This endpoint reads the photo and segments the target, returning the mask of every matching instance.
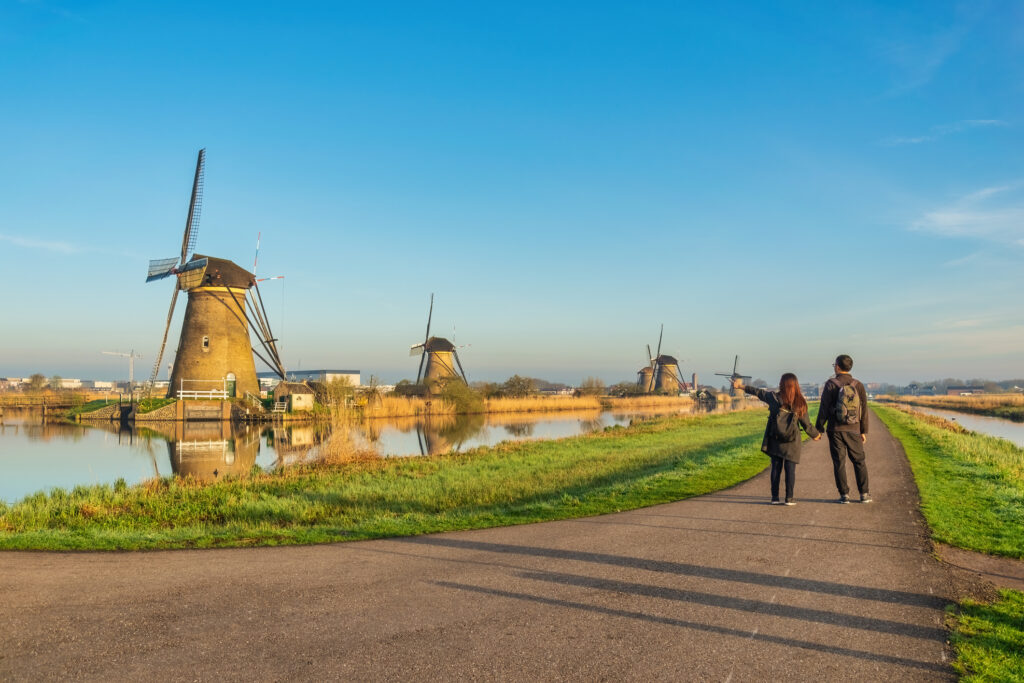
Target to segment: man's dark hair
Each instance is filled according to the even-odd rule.
[[[836,357],[835,363],[839,370],[846,372],[850,372],[853,366],[853,359],[848,355],[842,354]]]

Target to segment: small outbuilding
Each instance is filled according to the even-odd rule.
[[[313,410],[314,400],[314,390],[304,383],[282,381],[277,384],[273,391],[274,399],[276,402],[287,401],[289,412],[308,411]]]

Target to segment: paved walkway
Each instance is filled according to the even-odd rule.
[[[766,474],[728,491],[666,505],[602,517],[527,526],[328,546],[113,554],[6,553],[0,555],[0,680],[77,679],[190,679],[550,680],[559,678],[595,680],[950,680],[942,612],[950,597],[949,568],[934,559],[917,506],[916,490],[900,447],[874,417],[868,448],[874,504],[837,505],[825,441],[808,445],[798,472],[798,506],[768,507]]]

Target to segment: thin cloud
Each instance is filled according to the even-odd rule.
[[[131,251],[92,247],[86,247],[63,241],[39,240],[0,233],[0,242],[4,242],[27,249],[34,249],[69,255],[87,253],[96,253],[121,256],[135,260],[143,259],[139,254]]]
[[[82,248],[68,242],[56,241],[46,241],[29,239],[10,235],[0,234],[0,241],[4,241],[22,247],[32,249],[39,249],[58,253],[71,254],[83,252]]]
[[[947,205],[925,212],[910,225],[912,230],[948,237],[968,237],[1005,244],[1024,246],[1024,182],[1017,182],[984,188],[968,194]]]
[[[969,119],[950,124],[932,126],[927,134],[908,137],[895,136],[883,140],[882,144],[889,146],[911,145],[931,142],[950,135],[977,128],[1008,126],[1007,122],[994,119]]]

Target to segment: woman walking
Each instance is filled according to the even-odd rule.
[[[801,392],[797,377],[792,373],[785,373],[780,380],[778,391],[772,392],[743,385],[742,380],[733,380],[733,386],[757,397],[769,406],[769,415],[762,443],[761,450],[771,457],[771,505],[781,504],[779,494],[781,474],[785,470],[785,505],[795,505],[794,494],[796,466],[799,462],[801,449],[801,428],[816,441],[822,437],[809,420],[807,403]]]

